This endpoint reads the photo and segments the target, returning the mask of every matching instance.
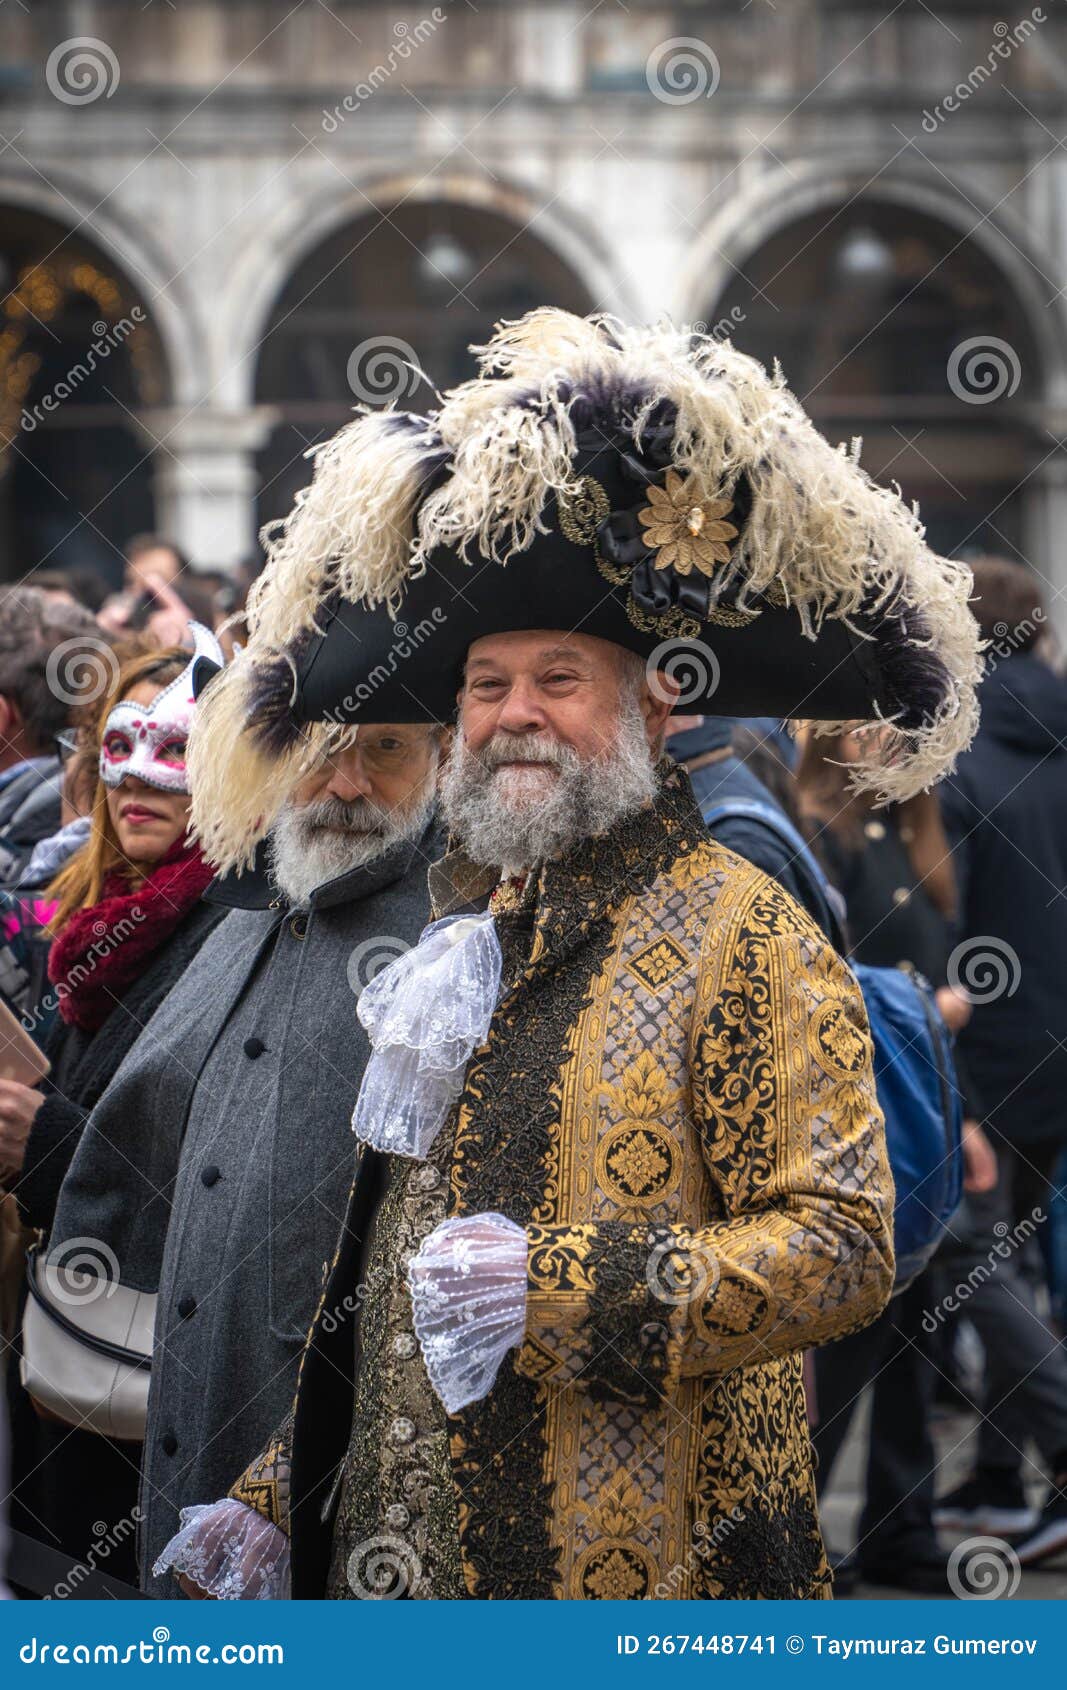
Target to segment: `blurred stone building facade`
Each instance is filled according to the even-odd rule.
[[[146,527],[169,531],[202,566],[231,566],[254,551],[259,524],[284,512],[310,471],[304,453],[345,421],[357,401],[432,404],[414,361],[441,387],[470,372],[468,348],[497,320],[541,303],[701,322],[767,362],[778,356],[788,381],[832,439],[864,436],[863,463],[919,501],[936,546],[963,554],[984,547],[1024,556],[1067,592],[1067,150],[1067,18],[1060,0],[1019,8],[933,0],[727,0],[697,4],[568,0],[386,5],[330,0],[7,1],[0,12],[0,545],[3,575],[88,562],[115,578],[122,541]]]

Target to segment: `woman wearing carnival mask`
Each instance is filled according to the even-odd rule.
[[[193,623],[197,646],[192,658],[180,647],[151,652],[121,663],[98,715],[99,766],[88,837],[45,893],[54,903],[48,971],[57,1018],[45,1042],[51,1073],[39,1088],[0,1078],[0,1178],[15,1192],[24,1224],[47,1233],[86,1119],[144,1026],[224,912],[200,901],[214,872],[185,833],[191,804],[184,752],[194,709],[192,674],[198,658],[221,662],[221,652],[209,631]],[[8,1381],[12,1415],[12,1525],[38,1539],[43,1536],[77,1561],[84,1561],[94,1538],[94,1522],[126,1519],[137,1500],[139,1448],[39,1419],[17,1379],[17,1360]],[[133,1533],[109,1550],[108,1573],[134,1581]]]

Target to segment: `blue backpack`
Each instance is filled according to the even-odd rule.
[[[895,1183],[894,1240],[896,1263],[895,1295],[905,1289],[925,1267],[939,1245],[962,1194],[962,1103],[956,1080],[951,1037],[927,980],[915,969],[851,964],[865,1001],[874,1046],[874,1069],[878,1099],[884,1113],[888,1155]],[[840,901],[804,839],[781,811],[755,800],[739,799],[716,803],[703,814],[710,831],[725,818],[750,818],[764,824],[793,851],[796,871],[815,886],[834,912]],[[844,934],[840,928],[830,937],[844,954]]]

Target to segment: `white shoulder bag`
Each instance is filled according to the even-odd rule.
[[[28,1297],[23,1318],[21,1372],[22,1385],[39,1406],[63,1422],[118,1440],[144,1441],[157,1294],[138,1291],[77,1268],[54,1264],[36,1247],[27,1254]]]

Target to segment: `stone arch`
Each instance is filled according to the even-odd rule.
[[[863,464],[879,479],[899,482],[907,496],[917,501],[935,548],[965,556],[984,549],[1017,555],[1057,582],[1064,576],[1060,536],[1065,506],[1062,468],[1051,444],[1061,432],[1067,392],[1067,312],[1052,280],[1057,268],[1012,218],[966,186],[915,168],[817,159],[771,175],[725,208],[698,237],[679,287],[683,315],[699,317],[765,362],[780,356],[788,380],[820,427],[834,440],[863,437]]]
[[[36,182],[10,171],[0,173],[0,202],[5,210],[1,250],[11,271],[0,310],[4,339],[3,439],[0,443],[0,544],[5,570],[19,575],[37,567],[84,568],[117,586],[123,574],[122,548],[132,533],[156,527],[160,522],[159,466],[150,416],[175,416],[202,397],[206,382],[205,344],[188,291],[171,282],[177,265],[109,203],[98,205],[84,184],[66,177]]]
[[[1055,273],[1055,259],[1036,253],[1028,233],[991,205],[981,206],[979,195],[914,170],[881,170],[883,160],[871,159],[869,170],[853,162],[846,168],[822,158],[772,175],[753,191],[736,196],[698,236],[679,280],[678,313],[682,320],[714,314],[713,302],[723,297],[732,280],[771,237],[815,211],[847,206],[859,199],[910,208],[939,221],[975,243],[1002,275],[1020,306],[1040,354],[1040,376],[1045,403],[1061,406],[1067,402],[1067,306],[1062,298],[1050,306],[1048,276]]]
[[[496,180],[470,176],[432,177],[413,165],[369,180],[339,194],[333,183],[281,207],[275,217],[263,224],[236,264],[220,315],[219,344],[231,350],[221,386],[227,404],[250,403],[260,348],[278,298],[303,261],[336,232],[396,205],[425,202],[487,210],[527,231],[572,272],[588,299],[588,308],[629,314],[633,309],[619,266],[596,230],[581,217],[546,194]]]
[[[310,474],[305,451],[347,423],[357,402],[429,409],[435,392],[475,373],[468,347],[487,338],[495,321],[549,302],[580,313],[619,302],[604,256],[576,225],[518,191],[466,178],[434,180],[399,174],[375,181],[372,190],[304,202],[298,229],[288,211],[289,232],[263,231],[271,263],[234,275],[234,298],[243,300],[240,353],[228,403],[253,403],[273,413],[272,433],[258,454],[260,525],[285,512]],[[414,365],[424,368],[429,379],[409,376]]]
[[[143,219],[130,217],[116,207],[113,197],[100,202],[99,193],[77,178],[61,171],[50,171],[50,182],[0,170],[0,205],[17,206],[52,220],[70,235],[78,235],[112,261],[146,301],[161,343],[170,386],[169,402],[176,405],[196,403],[210,387],[207,358],[208,337],[193,292],[178,273],[181,265],[152,238]]]

